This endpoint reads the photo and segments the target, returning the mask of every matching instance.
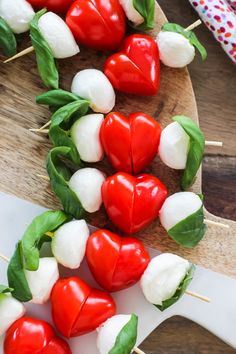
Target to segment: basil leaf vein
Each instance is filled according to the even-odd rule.
[[[56,229],[68,220],[71,219],[62,211],[47,211],[42,214],[35,217],[31,223],[27,228],[22,238],[21,244],[22,246],[22,252],[24,260],[24,268],[30,271],[36,271],[39,266],[39,252],[41,245],[40,241],[46,232],[55,230]]]
[[[192,281],[195,269],[195,266],[192,264],[189,269],[185,277],[180,284],[175,293],[171,298],[164,301],[163,301],[162,305],[155,305],[159,310],[163,311],[167,309],[167,308],[171,306],[179,300],[184,294],[186,290],[191,282]]]
[[[82,218],[85,212],[79,199],[75,193],[71,190],[68,184],[69,179],[71,178],[71,174],[70,170],[66,165],[61,159],[61,157],[66,157],[70,156],[71,149],[67,147],[55,147],[48,153],[46,163],[47,171],[50,178],[52,189],[57,196],[61,202],[66,213],[67,213],[78,219]]]
[[[177,122],[178,122],[188,135],[190,139],[190,143],[189,148],[186,165],[181,181],[181,188],[184,190],[188,189],[192,184],[195,178],[202,161],[204,152],[205,144],[205,139],[203,134],[198,126],[189,118],[185,116],[176,116],[172,119]]]
[[[187,248],[192,248],[196,246],[201,240],[205,234],[207,227],[204,223],[204,218],[203,205],[200,209],[183,220],[178,223],[170,229],[168,231],[168,235],[175,241],[182,246],[186,247]]]
[[[182,35],[189,40],[192,45],[196,47],[196,48],[199,52],[201,56],[203,61],[206,60],[207,56],[207,52],[205,48],[198,39],[194,32],[192,31],[185,31],[185,29],[181,26],[177,24],[173,23],[167,23],[163,25],[161,30],[164,31],[170,32],[174,32],[178,33]]]
[[[23,255],[22,246],[21,242],[18,242],[16,249],[12,257],[8,266],[7,275],[8,279],[9,287],[14,289],[12,292],[12,296],[18,300],[22,302],[27,302],[31,300],[32,298],[32,294],[28,285],[27,279],[26,279],[24,270],[24,266]]]
[[[89,102],[85,100],[81,99],[77,99],[77,100],[66,105],[62,107],[54,113],[51,119],[51,123],[49,131],[49,136],[51,141],[55,147],[61,147],[59,146],[69,147],[70,151],[67,156],[71,161],[77,165],[81,165],[81,161],[79,153],[76,146],[73,141],[69,135],[70,131],[69,130],[74,122],[74,121],[78,119],[82,116],[85,115],[88,110],[89,106]]]
[[[109,352],[108,354],[130,354],[135,346],[137,339],[137,333],[138,317],[134,314],[132,314],[130,319],[128,323],[124,326],[118,335],[114,346]]]
[[[59,76],[55,60],[52,51],[49,46],[47,42],[42,35],[39,29],[38,24],[38,19],[46,13],[47,9],[43,9],[36,13],[33,19],[30,24],[30,35],[32,42],[32,44],[35,50],[36,57],[38,69],[41,78],[44,84],[49,87],[56,89],[59,87]]]
[[[10,57],[11,56],[15,55],[17,51],[17,44],[15,36],[13,32],[5,20],[1,17],[0,18],[0,48],[2,48],[5,55]]]
[[[138,26],[136,27],[139,28],[141,30],[150,30],[154,28],[155,24],[155,0],[133,0],[133,5],[134,7],[144,19],[144,22]]]

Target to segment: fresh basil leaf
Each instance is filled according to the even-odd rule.
[[[9,287],[14,289],[12,292],[12,296],[18,300],[22,302],[27,302],[31,300],[32,299],[32,295],[25,276],[24,269],[22,246],[21,242],[19,242],[16,247],[16,249],[13,256],[12,257],[8,266],[7,274],[8,278]]]
[[[155,305],[159,310],[163,311],[167,309],[167,308],[171,306],[179,300],[184,294],[187,289],[193,278],[194,273],[195,269],[195,266],[192,264],[183,280],[180,284],[175,293],[171,298],[164,301],[163,301],[162,305]]]
[[[39,264],[39,249],[40,241],[46,232],[55,230],[64,223],[72,219],[62,211],[47,211],[42,214],[34,218],[30,225],[27,228],[22,238],[21,244],[22,246],[22,251],[24,262],[24,268],[30,271],[37,271]]]
[[[81,160],[76,146],[73,141],[69,135],[71,126],[73,125],[75,116],[74,115],[76,112],[76,121],[81,116],[85,115],[88,110],[89,106],[89,101],[81,99],[77,99],[77,100],[66,105],[62,107],[54,113],[51,119],[51,123],[49,131],[49,136],[51,141],[56,148],[61,146],[70,148],[70,152],[67,156],[71,161],[77,165],[81,165]],[[67,129],[69,130],[65,130],[64,127]]]
[[[204,223],[204,216],[203,207],[201,207],[198,211],[192,214],[183,220],[178,223],[170,229],[168,231],[168,235],[175,241],[180,245],[185,247],[188,248],[192,248],[196,246],[201,240],[205,234],[207,227]]]
[[[51,90],[40,95],[36,96],[36,103],[39,104],[45,105],[52,106],[62,107],[74,101],[76,101],[80,98],[72,93],[71,92],[60,89],[56,89],[58,90]]]
[[[66,147],[56,147],[51,150],[48,154],[46,164],[47,169],[51,182],[52,189],[57,196],[61,202],[66,213],[70,214],[77,219],[81,219],[83,216],[85,211],[81,204],[81,203],[77,196],[69,187],[68,182],[71,176],[70,170],[61,159],[62,156],[66,157],[70,156],[70,148]]]
[[[194,32],[190,31],[185,31],[185,29],[181,26],[177,24],[173,23],[167,23],[163,25],[161,30],[164,31],[170,32],[174,32],[178,33],[182,35],[189,40],[191,44],[197,48],[201,56],[203,61],[206,60],[207,56],[207,52],[205,48],[200,42]]]
[[[155,24],[155,0],[133,0],[133,5],[134,7],[144,19],[144,22],[140,25],[136,27],[140,29],[141,30],[150,30],[154,28]]]
[[[13,32],[5,20],[1,17],[0,18],[0,48],[2,48],[5,55],[10,57],[11,56],[15,55],[17,51],[17,44],[15,36]]]
[[[132,314],[130,319],[128,323],[124,326],[118,335],[115,342],[114,347],[110,350],[108,354],[130,354],[135,346],[137,339],[137,335],[138,317],[134,314]]]
[[[0,295],[3,294],[11,293],[14,289],[4,285],[0,285]]]
[[[38,69],[41,78],[44,84],[49,87],[56,89],[59,87],[59,76],[55,60],[52,51],[49,46],[47,42],[42,35],[39,29],[38,25],[38,21],[42,15],[46,13],[47,9],[43,9],[36,13],[33,19],[30,24],[30,35],[33,46],[35,50]]]
[[[203,134],[198,126],[189,118],[185,116],[176,116],[172,119],[177,122],[178,122],[188,135],[190,139],[190,144],[187,158],[186,167],[183,174],[181,181],[181,188],[184,190],[188,189],[192,184],[196,176],[198,170],[201,164],[203,157],[205,145],[205,139]]]

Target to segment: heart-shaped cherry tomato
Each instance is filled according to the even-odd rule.
[[[76,277],[72,277],[58,280],[53,289],[51,294],[52,312],[52,317],[57,328],[64,336],[68,338],[84,334],[94,330],[105,321],[116,313],[116,306],[112,298],[108,293],[92,288],[81,279]]]
[[[98,230],[91,235],[87,243],[86,255],[89,267],[99,285],[110,292],[117,291],[127,288],[138,282],[146,268],[150,260],[150,258],[141,241],[135,238],[129,237],[122,237],[107,230]]]
[[[72,354],[68,344],[63,340],[56,336],[52,327],[48,323],[41,320],[35,319],[28,317],[22,317],[13,323],[13,324],[8,330],[5,337],[4,344],[4,354],[68,354]]]
[[[125,34],[126,24],[124,12],[118,0],[76,0],[70,8],[66,16],[66,22],[78,43],[91,48],[99,50],[114,50],[119,47]]]
[[[153,38],[147,35],[135,34],[126,38],[120,52],[113,55],[108,58],[105,64],[104,72],[111,82],[114,88],[123,92],[146,96],[156,95],[160,82],[160,64],[159,53],[157,45]]]
[[[157,153],[160,140],[161,131],[161,127],[159,123],[151,117],[141,112],[131,113],[128,118],[117,112],[113,112],[108,114],[101,127],[100,134],[102,144],[108,158],[115,169],[132,174],[136,174],[142,171],[155,157]],[[148,138],[148,143],[144,142],[147,136]]]
[[[142,174],[135,177],[121,172],[107,178],[102,186],[102,197],[106,211],[111,221],[121,230],[126,233],[131,234],[137,232],[142,229],[158,217],[161,208],[167,196],[167,190],[164,184],[160,180],[153,176],[146,174]]]
[[[31,5],[37,9],[47,8],[48,11],[52,11],[56,13],[65,13],[69,8],[72,4],[74,0],[27,0]]]

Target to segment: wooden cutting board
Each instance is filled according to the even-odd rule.
[[[35,57],[33,53],[8,64],[0,63],[0,130],[1,134],[0,143],[0,190],[10,193],[52,209],[60,208],[60,204],[52,192],[49,183],[38,178],[36,174],[45,174],[45,158],[51,145],[47,137],[31,133],[28,129],[40,127],[50,119],[50,113],[48,109],[34,104],[35,96],[45,91],[37,73]],[[196,248],[189,250],[183,248],[174,243],[167,235],[158,220],[142,231],[138,235],[145,243],[162,251],[173,252],[187,258],[191,261],[209,268],[236,277],[236,223],[213,216],[206,211],[206,217],[211,220],[220,221],[230,225],[229,229],[214,227],[209,227],[205,237]],[[198,123],[198,114],[194,94],[187,69],[173,69],[162,66],[161,71],[161,87],[157,96],[149,98],[130,95],[117,94],[116,110],[126,115],[135,111],[143,111],[149,114],[159,121],[163,128],[171,122],[171,117],[178,114],[185,114]],[[78,56],[68,59],[59,61],[59,68],[61,80],[61,88],[70,90],[72,78],[77,72],[86,68],[93,68],[102,69],[107,55],[81,48],[81,52]],[[145,171],[159,177],[167,186],[170,194],[180,190],[179,185],[181,173],[170,169],[162,164],[157,156],[150,168]],[[87,215],[87,220],[95,226],[113,228],[103,208],[98,213]],[[157,4],[156,9],[156,27],[152,34],[155,38],[166,18]],[[109,175],[114,172],[105,159],[104,161],[95,165]],[[201,189],[201,172],[200,170],[192,190],[199,193]],[[30,44],[29,37],[22,42],[20,49],[26,48]],[[147,143],[144,137],[144,144]]]

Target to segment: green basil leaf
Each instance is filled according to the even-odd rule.
[[[154,28],[155,24],[155,0],[133,0],[133,5],[134,7],[144,19],[144,22],[140,25],[136,27],[140,29],[141,30],[150,30]]]
[[[196,47],[199,52],[201,56],[203,61],[206,60],[207,56],[207,52],[205,48],[200,42],[194,32],[190,31],[185,31],[185,29],[181,26],[177,24],[173,23],[167,23],[163,25],[161,30],[163,31],[174,32],[178,33],[182,35],[189,40],[192,45]]]
[[[74,122],[74,118],[78,119],[80,117],[86,114],[88,110],[89,106],[89,102],[85,100],[81,99],[77,99],[77,100],[66,105],[62,107],[54,113],[51,119],[51,123],[49,131],[49,136],[51,141],[55,147],[61,147],[59,146],[69,147],[70,151],[67,156],[71,161],[77,165],[81,165],[81,160],[76,146],[73,141],[69,135],[70,133],[70,129]],[[63,127],[67,127],[65,128],[69,130],[64,130]],[[73,115],[76,113],[76,116]]]
[[[201,240],[205,234],[207,227],[204,223],[204,216],[203,207],[201,207],[198,211],[192,214],[183,220],[178,223],[170,229],[168,231],[168,235],[175,241],[180,245],[185,247],[188,248],[192,248],[196,246]]]
[[[190,138],[190,144],[187,158],[186,167],[183,174],[181,181],[181,188],[184,190],[188,189],[192,184],[196,176],[198,170],[201,164],[203,157],[205,145],[205,139],[203,134],[198,126],[189,118],[185,116],[176,116],[172,119],[177,122],[178,122],[185,131]]]
[[[11,29],[5,20],[1,17],[0,18],[0,48],[2,48],[5,55],[10,57],[11,56],[15,55],[17,51],[17,44],[15,36]]]
[[[71,173],[69,169],[61,159],[62,156],[66,157],[70,156],[70,148],[66,147],[56,147],[51,150],[48,154],[46,164],[47,169],[51,182],[52,189],[57,196],[61,202],[66,213],[70,214],[77,219],[81,219],[83,216],[85,211],[81,204],[81,203],[77,196],[69,187],[68,182],[71,176]]]
[[[49,46],[47,42],[42,35],[39,29],[38,25],[38,21],[40,17],[46,13],[47,9],[43,9],[36,13],[33,19],[30,24],[30,35],[33,46],[35,50],[38,69],[41,78],[44,84],[49,87],[56,89],[59,87],[59,76],[55,60],[52,51]]]
[[[22,238],[21,245],[22,243],[22,249],[24,260],[24,268],[30,271],[37,271],[39,264],[39,242],[46,232],[55,230],[56,229],[71,218],[62,211],[47,211],[42,214],[34,218],[30,225],[27,228]]]
[[[14,289],[4,285],[0,285],[0,295],[3,294],[11,293]]]
[[[180,284],[175,293],[171,298],[164,301],[163,301],[162,305],[155,305],[159,310],[163,311],[167,309],[167,308],[171,306],[179,300],[184,294],[187,289],[193,278],[194,273],[195,269],[195,266],[192,264],[183,280]]]
[[[24,269],[23,255],[22,246],[21,242],[19,242],[16,247],[16,249],[9,263],[7,273],[9,286],[14,289],[12,292],[12,296],[16,298],[18,300],[22,302],[27,302],[31,300],[32,299],[32,295],[25,276]]]
[[[124,326],[118,335],[114,346],[109,352],[108,354],[130,354],[135,346],[137,339],[137,335],[138,317],[134,314],[132,314],[130,319],[128,323]]]
[[[59,89],[57,90],[51,90],[40,95],[36,96],[36,103],[44,105],[61,107],[66,105],[71,102],[76,101],[80,98],[79,97],[68,91],[62,90],[63,89]]]

